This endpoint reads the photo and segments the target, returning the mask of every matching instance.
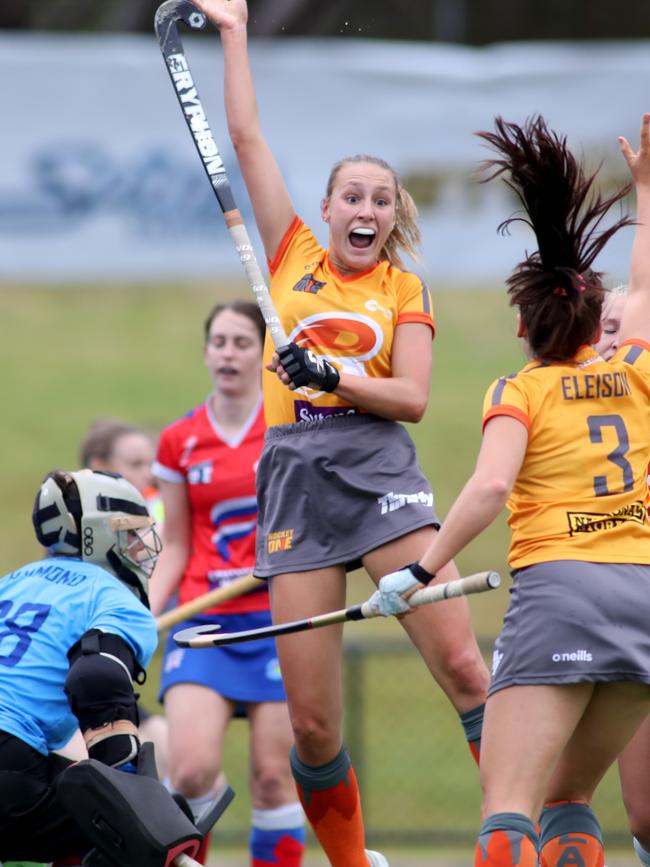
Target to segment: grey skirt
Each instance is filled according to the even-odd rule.
[[[402,425],[370,415],[348,415],[273,427],[268,430],[257,473],[258,520],[255,576],[261,578],[296,571],[307,571],[342,563],[348,569],[359,568],[363,554],[423,526],[439,527],[431,488],[420,468],[412,440]]]
[[[559,560],[537,564],[514,571],[511,598],[502,629],[494,648],[490,694],[513,685],[548,684],[634,680],[650,684],[650,565],[596,563],[568,560]]]

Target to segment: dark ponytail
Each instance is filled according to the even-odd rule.
[[[538,249],[518,264],[507,281],[511,304],[518,306],[529,344],[535,357],[543,361],[562,361],[573,358],[580,345],[591,343],[598,329],[604,294],[602,274],[592,269],[592,263],[611,237],[622,227],[634,223],[630,217],[624,217],[603,230],[601,224],[609,209],[629,192],[629,186],[606,199],[592,191],[597,172],[587,176],[567,146],[566,139],[549,130],[543,117],[538,116],[527,121],[522,127],[498,117],[495,122],[496,132],[477,133],[501,158],[484,162],[483,168],[490,171],[486,181],[505,174],[507,184],[515,193],[523,205],[524,215],[511,217],[499,225],[498,232],[507,233],[511,223],[520,221],[531,227],[536,236]]]

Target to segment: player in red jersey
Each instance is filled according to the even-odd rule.
[[[216,306],[206,320],[204,359],[214,388],[206,402],[162,431],[154,471],[160,483],[165,515],[165,552],[152,578],[151,609],[157,615],[177,588],[181,605],[250,572],[254,566],[257,513],[255,478],[265,430],[260,381],[264,324],[257,305],[243,300]],[[233,716],[246,714],[251,730],[250,782],[253,811],[250,847],[252,867],[299,867],[304,846],[304,817],[296,796],[287,760],[292,736],[274,640],[207,650],[187,650],[176,647],[170,635],[165,649],[161,688],[169,724],[171,785],[187,797],[196,815],[210,800],[221,770],[224,735]],[[262,582],[259,589],[224,602],[177,628],[218,620],[228,630],[248,629],[270,624],[268,589]]]
[[[347,571],[362,564],[374,581],[421,554],[439,526],[432,489],[420,469],[412,441],[401,423],[421,420],[429,399],[434,323],[431,296],[418,275],[405,269],[401,256],[415,256],[419,237],[415,205],[390,166],[378,157],[358,156],[342,160],[332,170],[321,205],[321,215],[328,228],[328,247],[319,244],[313,232],[296,214],[280,170],[261,131],[247,53],[246,0],[199,0],[197,4],[220,30],[224,59],[225,101],[228,126],[269,263],[271,296],[290,343],[276,354],[267,336],[263,385],[268,430],[258,473],[259,522],[255,575],[270,579],[274,622],[285,622],[344,607]],[[380,867],[387,862],[382,854],[366,850],[360,797],[354,770],[342,740],[342,628],[331,628],[279,638],[278,649],[295,738],[291,765],[305,811],[323,849],[333,867]],[[473,634],[466,600],[453,600],[443,612],[431,605],[406,619],[402,624],[459,714],[468,739],[477,749],[488,675]],[[441,571],[441,580],[458,577],[453,563]],[[333,119],[323,118],[314,104],[314,128]],[[296,149],[309,149],[302,134],[296,138]]]

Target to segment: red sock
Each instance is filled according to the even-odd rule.
[[[311,791],[305,796],[299,785],[298,792],[305,813],[324,851],[333,867],[369,867],[365,853],[365,838],[358,786],[354,769],[349,767],[347,779],[327,789]]]

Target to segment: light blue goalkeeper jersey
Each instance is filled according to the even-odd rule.
[[[130,645],[139,664],[144,668],[149,662],[158,642],[154,616],[122,582],[104,569],[75,558],[55,557],[28,564],[0,579],[0,729],[16,736],[43,754],[64,746],[77,728],[77,721],[71,711],[63,688],[69,668],[67,652],[84,633],[93,628],[120,636]]]

